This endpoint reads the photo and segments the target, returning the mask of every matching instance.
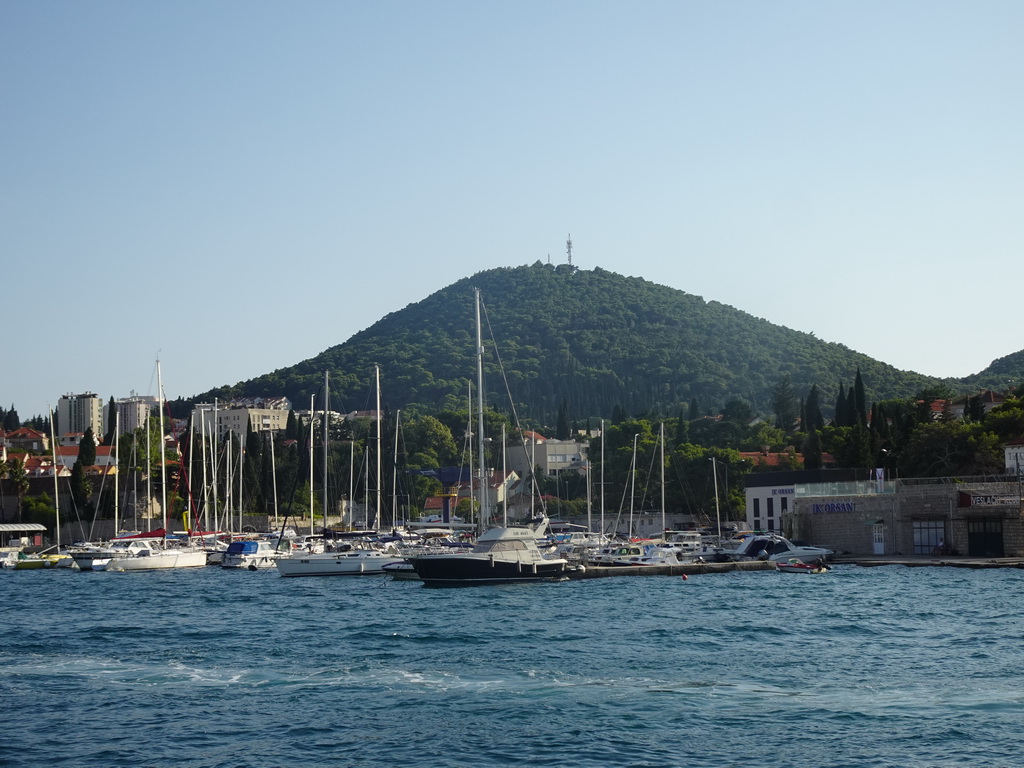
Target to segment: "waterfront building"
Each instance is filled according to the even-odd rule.
[[[826,484],[837,492],[843,484],[854,482],[858,479],[858,471],[846,469],[823,469],[819,470],[798,470],[767,472],[753,472],[745,477],[746,525],[749,530],[773,532],[782,532],[782,519],[792,511],[798,486],[805,486],[809,484]],[[868,479],[867,470],[859,470],[859,476]]]
[[[987,477],[886,479],[881,477],[844,484],[810,483],[795,486],[789,509],[782,519],[782,532],[786,535],[845,553],[872,555],[909,555],[954,554],[975,557],[1024,557],[1024,511],[1022,507],[1020,477],[988,476]]]

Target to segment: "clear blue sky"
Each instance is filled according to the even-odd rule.
[[[844,345],[901,368],[938,376],[967,376],[1024,347],[1020,317],[1024,235],[1024,3],[932,0],[836,2],[535,1],[261,2],[257,0],[185,2],[6,0],[0,6],[0,242],[4,320],[0,401],[25,417],[44,412],[64,393],[92,391],[104,398],[155,393],[154,362],[159,354],[167,396],[188,396],[305,360],[397,310],[482,269],[565,259],[565,236],[572,233],[575,265],[642,277]]]

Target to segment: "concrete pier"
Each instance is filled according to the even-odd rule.
[[[759,561],[717,563],[713,562],[672,565],[644,565],[613,567],[587,565],[585,570],[569,573],[570,578],[579,579],[599,578],[619,576],[676,576],[702,574],[723,573],[733,571],[775,571],[774,563]]]
[[[979,569],[1002,568],[1024,568],[1024,558],[984,558],[946,555],[939,556],[921,555],[835,555],[831,561],[832,564],[850,564],[865,567],[875,567],[891,565],[899,565],[909,567],[950,567]]]

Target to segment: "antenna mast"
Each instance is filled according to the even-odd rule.
[[[567,237],[566,245],[567,249],[568,264],[571,266],[572,264],[572,246],[571,233]]]

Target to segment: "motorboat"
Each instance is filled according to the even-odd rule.
[[[807,562],[830,559],[834,554],[832,550],[825,548],[796,544],[782,536],[775,534],[754,533],[745,535],[734,550],[725,552],[729,559],[734,561],[747,560],[765,560],[775,562],[784,562],[794,558]]]
[[[420,580],[412,563],[407,560],[398,562],[388,563],[383,566],[383,571],[395,580]]]
[[[18,553],[17,558],[12,561],[10,567],[16,570],[30,570],[45,569],[63,567],[69,567],[73,562],[69,556],[64,554],[45,553],[32,554]]]
[[[678,558],[673,549],[660,546],[650,541],[613,544],[602,548],[588,560],[591,565],[606,567],[640,566],[649,565],[679,565],[682,561]]]
[[[682,562],[690,562],[702,557],[705,550],[703,538],[699,531],[665,530],[660,547],[673,551],[678,559]]]
[[[374,546],[367,542],[346,542],[333,551],[326,551],[318,553],[304,553],[296,551],[289,556],[278,557],[274,562],[281,576],[289,577],[314,576],[371,575],[385,573],[384,566],[390,563],[402,562],[406,559],[393,544]]]
[[[566,577],[570,565],[566,559],[559,557],[546,557],[537,545],[539,526],[526,525],[495,527],[484,532],[470,551],[438,554],[427,553],[411,556],[410,561],[419,576],[427,586],[451,585],[465,585],[560,579]]]
[[[222,568],[236,569],[245,568],[251,570],[272,567],[278,558],[290,552],[291,546],[289,542],[283,542],[280,549],[272,541],[265,539],[254,539],[252,540],[235,541],[228,544],[220,563]]]
[[[796,573],[817,574],[829,572],[830,568],[821,561],[808,563],[796,558],[791,558],[784,562],[780,561],[776,561],[776,570],[786,573]]]

